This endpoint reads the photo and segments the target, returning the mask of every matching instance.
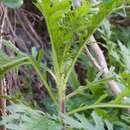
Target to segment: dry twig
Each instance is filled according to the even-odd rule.
[[[110,74],[110,72],[107,66],[107,61],[106,63],[105,57],[102,51],[96,42],[95,38],[93,37],[95,36],[91,36],[90,41],[91,44],[89,44],[89,48],[91,49],[96,56],[97,57],[93,57],[93,55],[92,55],[87,47],[84,49],[86,49],[86,53],[88,57],[92,63],[95,68],[100,72],[103,73],[103,77],[105,78],[109,76]],[[120,88],[121,87],[119,87],[117,82],[113,80],[109,80],[108,83],[108,84],[114,95],[117,95],[122,92]],[[124,101],[126,101],[127,103],[128,98],[126,97],[124,97]],[[130,109],[128,109],[128,112],[130,112]]]

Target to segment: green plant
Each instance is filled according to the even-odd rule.
[[[37,0],[36,6],[37,6],[44,16],[46,21],[50,37],[51,43],[51,49],[52,47],[51,55],[52,67],[50,68],[46,67],[41,61],[43,56],[43,51],[40,49],[37,60],[36,58],[37,52],[33,51],[32,55],[28,55],[20,51],[12,44],[9,41],[3,40],[3,45],[10,48],[15,52],[16,56],[12,58],[7,55],[0,49],[0,74],[3,76],[9,69],[16,68],[21,65],[26,64],[31,64],[35,69],[40,78],[48,91],[48,93],[56,105],[58,111],[55,113],[65,113],[66,110],[67,98],[72,96],[66,95],[66,90],[69,79],[72,73],[74,75],[73,69],[75,64],[82,52],[88,41],[90,37],[101,24],[106,17],[113,11],[119,7],[125,2],[122,0],[115,0],[101,1],[100,3],[94,4],[88,1],[84,0],[82,5],[80,7],[71,9],[72,1],[68,0],[61,0],[63,1],[55,0],[54,1],[48,0]],[[67,113],[72,114],[73,113],[90,109],[101,108],[129,108],[130,106],[129,104],[122,104],[119,102],[114,103],[110,102],[109,104],[105,103],[101,104],[101,103],[107,96],[102,95],[97,101],[90,105],[84,104],[76,109]],[[57,90],[57,94],[53,94],[53,90],[47,80],[45,73],[43,73],[43,70],[51,74],[55,81]],[[68,95],[76,95],[85,90],[78,89]],[[89,84],[88,86],[89,90],[94,93],[94,88]],[[63,121],[63,117],[61,116],[61,122]],[[126,94],[121,97],[127,96]],[[83,128],[85,127],[80,127]]]
[[[53,69],[52,71],[54,79],[55,79],[58,91],[59,97],[59,103],[60,111],[64,113],[65,101],[65,92],[67,83],[75,63],[80,55],[83,49],[90,37],[108,14],[112,12],[116,7],[117,7],[124,2],[122,1],[114,1],[102,2],[98,5],[93,6],[99,11],[92,11],[93,7],[90,2],[88,2],[84,1],[83,5],[73,10],[71,10],[71,3],[69,0],[65,1],[63,0],[60,2],[56,0],[51,3],[50,2],[50,1],[45,0],[43,1],[38,1],[36,5],[40,10],[43,14],[46,20],[47,25],[51,40],[52,49],[52,53]]]
[[[113,126],[110,122],[106,120],[103,122],[101,118],[102,117],[100,117],[94,112],[90,115],[92,116],[94,120],[94,124],[88,121],[85,117],[85,116],[77,114],[75,114],[76,119],[72,118],[73,117],[69,117],[65,115],[63,115],[63,116],[65,124],[67,124],[69,127],[74,128],[88,130],[100,130],[98,129],[103,130],[105,130],[104,125],[105,127],[104,123],[105,125],[106,123],[106,128],[109,130],[113,130]]]
[[[56,117],[56,120],[55,117],[51,117],[51,116],[44,113],[43,112],[34,110],[29,107],[28,107],[24,105],[20,104],[18,105],[11,105],[7,107],[7,109],[10,113],[10,115],[3,117],[3,119],[0,124],[1,125],[5,124],[3,125],[7,126],[5,127],[11,130],[44,130],[42,129],[47,130],[61,130],[62,128],[62,127],[58,121]]]

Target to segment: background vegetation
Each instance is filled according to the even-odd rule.
[[[32,1],[12,0],[2,0],[0,4],[0,16],[1,20],[0,37],[0,76],[1,80],[0,91],[0,108],[1,120],[0,122],[1,130],[9,129],[10,130],[130,130],[130,120],[130,101],[129,97],[130,93],[130,43],[129,36],[130,32],[129,27],[130,23],[129,8],[129,1],[117,0],[63,0],[39,0],[32,2]]]

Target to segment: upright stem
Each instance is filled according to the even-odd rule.
[[[56,81],[57,84],[58,92],[59,106],[59,113],[65,113],[65,89],[62,76],[58,76],[57,81],[56,79],[57,83]]]
[[[60,96],[59,103],[60,111],[59,109],[60,113],[64,114],[66,110],[65,109],[65,92],[63,92]],[[66,130],[66,127],[63,121],[63,118],[61,116],[61,121],[63,128],[60,130]]]
[[[59,114],[64,114],[66,110],[65,109],[65,87],[66,85],[64,83],[64,79],[62,77],[61,75],[61,77],[57,79],[60,79],[56,81],[59,81],[57,83],[58,91],[59,105]],[[61,123],[63,127],[62,130],[66,130],[65,124],[63,122],[63,118],[59,115],[61,117],[60,120],[61,118]]]
[[[63,91],[59,92],[59,105],[60,111],[59,109],[60,113],[65,113],[65,91],[61,90]]]

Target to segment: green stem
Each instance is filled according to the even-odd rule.
[[[69,115],[79,112],[84,111],[89,109],[102,108],[124,108],[129,109],[130,108],[130,104],[93,104],[95,105],[91,105],[89,106],[87,105],[76,109],[69,112],[68,111],[68,115]]]
[[[59,105],[60,109],[59,112],[63,114],[66,112],[65,107],[65,92],[61,93],[62,94],[58,97],[60,98],[59,101]],[[61,116],[61,123],[63,127],[62,130],[66,130],[66,127],[63,121],[63,118]]]
[[[39,67],[33,59],[34,58],[30,57],[30,60],[37,73],[45,86],[48,92],[48,93],[55,104],[57,105],[57,102],[55,97],[50,87],[45,79],[42,74],[39,68]]]
[[[65,113],[65,94],[64,90],[61,94],[60,92],[59,99],[59,106],[60,110],[58,110],[62,113]]]
[[[64,113],[65,111],[65,89],[63,81],[64,81],[62,77],[63,76],[59,77],[59,79],[57,83],[58,92],[59,98],[59,111],[60,113]]]
[[[81,89],[81,87],[77,89],[66,96],[66,100],[68,100],[76,95],[81,93],[85,90],[89,88],[87,87],[82,87]]]

